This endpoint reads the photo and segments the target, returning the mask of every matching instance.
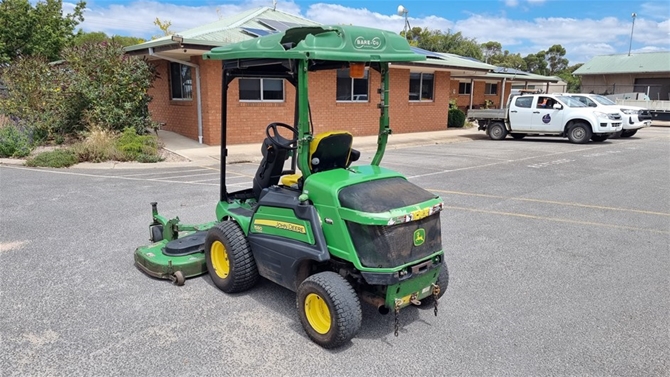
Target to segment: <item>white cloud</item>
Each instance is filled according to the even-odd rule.
[[[628,18],[605,17],[601,19],[552,17],[527,20],[511,18],[504,14],[467,14],[464,19],[452,20],[432,15],[412,17],[411,2],[408,2],[411,27],[420,27],[443,31],[460,32],[466,37],[475,38],[478,42],[497,41],[512,53],[519,53],[523,56],[547,49],[556,43],[566,48],[571,64],[585,61],[595,55],[628,52],[632,20]],[[85,12],[85,21],[81,26],[86,31],[103,31],[109,34],[129,35],[147,38],[162,33],[153,23],[155,17],[173,22],[171,28],[177,33],[218,19],[219,15],[223,17],[236,14],[248,9],[271,4],[270,0],[249,0],[243,3],[205,6],[186,6],[143,0],[123,5],[110,5],[106,7],[93,7]],[[404,18],[395,14],[395,2],[386,14],[371,11],[363,7],[358,8],[334,4],[316,3],[303,10],[291,0],[278,2],[278,9],[325,24],[350,24],[380,28],[396,32],[403,30]],[[669,6],[661,2],[642,3],[635,23],[633,47],[639,50],[670,50],[670,18],[667,11]],[[537,5],[544,0],[504,0],[507,5],[511,3]],[[65,11],[73,9],[74,4],[64,3]]]
[[[519,1],[517,0],[505,0],[505,5],[509,7],[515,7],[519,5]]]

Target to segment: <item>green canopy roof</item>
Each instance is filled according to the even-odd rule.
[[[417,61],[426,60],[425,56],[414,53],[405,39],[397,34],[383,30],[354,26],[338,25],[336,26],[312,26],[291,28],[281,33],[273,34],[225,46],[213,48],[210,52],[203,54],[204,59],[221,60],[250,59],[302,59],[359,62],[390,62]]]

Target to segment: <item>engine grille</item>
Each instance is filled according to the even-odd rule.
[[[441,250],[441,231],[440,214],[436,213],[423,219],[391,226],[384,226],[364,225],[347,221],[347,227],[361,262],[364,266],[374,268],[390,268],[421,259]],[[415,240],[418,235],[422,236],[424,242],[417,246]]]

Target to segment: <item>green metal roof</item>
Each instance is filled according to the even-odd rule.
[[[262,23],[262,20],[269,20],[302,25],[321,25],[313,21],[297,16],[267,7],[261,7],[248,10],[238,14],[223,18],[214,22],[181,32],[175,33],[183,38],[183,44],[187,44],[209,46],[219,46],[256,38],[244,31],[249,30],[257,29],[261,30],[272,31],[268,26]],[[165,36],[160,38],[136,45],[125,48],[127,52],[174,44],[171,36]]]
[[[419,61],[426,60],[425,56],[414,53],[411,49],[406,39],[392,32],[364,27],[341,25],[328,26],[296,27],[281,33],[273,34],[234,44],[214,48],[202,56],[206,59],[219,60],[248,59],[301,59],[357,62],[390,62]]]
[[[650,73],[661,72],[666,73],[670,72],[670,51],[662,52],[636,53],[630,55],[626,54],[612,55],[604,55],[596,56],[576,70],[573,74],[578,75],[609,74],[642,73]]]

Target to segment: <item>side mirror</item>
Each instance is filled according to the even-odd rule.
[[[560,110],[564,107],[561,104],[557,103],[556,102],[553,106],[553,108],[557,110]]]

